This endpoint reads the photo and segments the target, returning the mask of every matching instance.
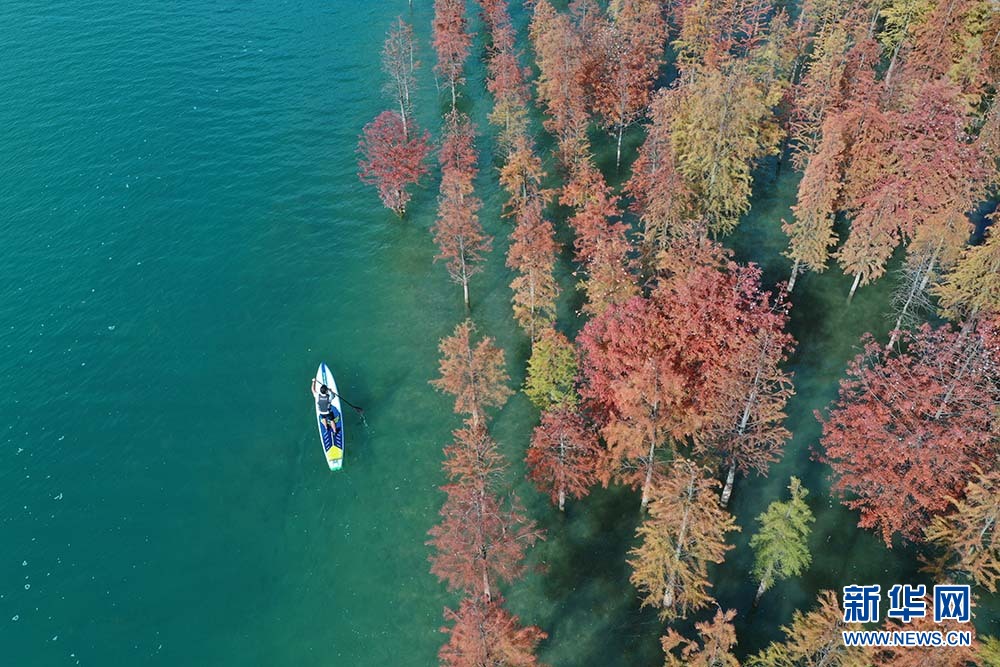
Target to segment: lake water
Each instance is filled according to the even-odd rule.
[[[460,291],[433,260],[434,181],[416,195],[407,221],[396,221],[357,180],[355,148],[361,126],[390,103],[382,96],[378,54],[385,31],[407,1],[129,3],[115,0],[70,0],[55,4],[10,0],[0,5],[5,64],[0,71],[2,147],[0,158],[0,392],[0,663],[7,665],[434,665],[444,606],[455,601],[428,572],[426,536],[441,503],[441,449],[458,421],[448,400],[426,384],[436,371],[437,343],[464,316]],[[744,531],[715,588],[722,604],[748,612],[755,587],[748,579],[751,521],[798,473],[813,492],[815,565],[802,580],[778,585],[739,626],[747,650],[761,645],[822,587],[913,577],[912,553],[885,550],[873,536],[854,529],[855,518],[824,497],[827,471],[808,459],[820,431],[811,411],[826,405],[862,331],[884,329],[888,282],[862,290],[850,310],[843,304],[849,281],[833,272],[800,280],[793,323],[803,346],[792,364],[799,385],[788,423],[797,436],[771,477],[738,483],[733,505]],[[561,516],[523,481],[520,460],[536,415],[520,395],[499,414],[493,432],[514,464],[510,476],[549,538],[532,553],[532,573],[505,593],[513,610],[550,632],[543,659],[554,665],[659,665],[660,621],[637,605],[624,560],[638,514],[638,498],[619,489],[599,491]],[[485,201],[484,224],[498,239],[485,271],[472,284],[473,316],[505,348],[514,383],[522,381],[527,342],[511,322],[501,203],[486,137],[479,194]],[[794,175],[774,180],[770,166],[761,175],[753,212],[731,243],[743,257],[763,262],[772,281],[787,271],[778,224],[794,194]],[[348,411],[346,468],[331,475],[319,449],[308,383],[321,359],[332,365],[344,397],[366,409],[367,425]],[[423,45],[418,120],[437,134],[442,107],[430,71],[430,0],[415,0],[412,17]],[[481,66],[472,66],[463,105],[486,129]],[[578,328],[569,298],[563,308],[566,329]]]

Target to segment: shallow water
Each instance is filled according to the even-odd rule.
[[[14,0],[0,5],[8,63],[0,71],[0,122],[5,138],[0,167],[2,214],[0,405],[0,645],[7,665],[136,664],[433,665],[444,605],[455,601],[428,572],[426,535],[440,505],[440,453],[458,419],[426,382],[436,373],[437,342],[463,315],[460,293],[433,258],[434,183],[416,195],[407,221],[397,222],[356,179],[355,148],[359,128],[383,108],[377,53],[387,26],[407,2],[196,3],[143,6],[112,0],[72,0],[53,6]],[[792,362],[799,392],[789,410],[795,439],[769,479],[740,481],[732,504],[745,531],[716,583],[720,603],[746,611],[755,586],[746,577],[752,518],[782,492],[790,473],[804,477],[819,518],[813,540],[815,565],[801,581],[780,584],[740,626],[747,649],[764,643],[818,588],[909,576],[911,556],[852,528],[856,518],[825,499],[826,471],[808,459],[820,431],[811,410],[825,406],[862,330],[883,329],[888,282],[863,290],[849,310],[843,302],[848,282],[834,271],[801,279],[792,323],[803,346]],[[520,460],[535,413],[519,395],[496,417],[494,433],[514,463],[511,477],[549,538],[532,553],[533,573],[507,594],[511,607],[552,634],[543,656],[552,665],[659,665],[660,621],[637,605],[623,558],[637,517],[637,498],[619,489],[601,490],[560,516],[520,478]],[[485,226],[498,239],[485,271],[472,282],[474,318],[506,348],[513,382],[520,383],[527,344],[511,321],[501,200],[488,156],[479,182]],[[327,472],[317,440],[308,384],[320,359],[331,364],[345,398],[366,408],[367,426],[347,412],[347,462],[342,473]],[[732,243],[742,257],[764,261],[770,280],[787,272],[777,220],[787,213],[795,177],[762,178],[752,214]],[[440,116],[427,47],[431,3],[417,0],[413,16],[423,47],[418,119],[436,133]],[[475,66],[462,105],[485,127],[482,68]],[[575,329],[570,294],[563,306],[565,327]]]

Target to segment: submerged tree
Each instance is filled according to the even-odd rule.
[[[754,601],[755,606],[764,593],[778,580],[800,575],[810,565],[811,557],[808,547],[808,539],[815,517],[804,500],[808,492],[797,478],[792,477],[789,486],[790,497],[788,501],[776,501],[771,503],[765,512],[756,517],[761,529],[750,539],[750,546],[755,551],[754,576],[760,583]]]
[[[484,489],[474,482],[464,480],[444,487],[447,498],[440,511],[441,522],[429,530],[430,539],[427,544],[433,548],[431,572],[447,583],[451,590],[464,590],[470,595],[482,595],[487,599],[492,598],[495,581],[512,582],[523,574],[525,551],[540,538],[533,521],[527,518],[517,498],[513,496],[503,499],[490,489]]]
[[[817,606],[809,612],[793,611],[792,625],[781,627],[786,637],[783,643],[772,643],[764,650],[746,661],[747,667],[871,667],[870,649],[853,646],[845,646],[842,632],[850,628],[843,620],[843,613],[835,593],[828,590],[819,592]]]
[[[612,307],[586,325],[578,340],[583,353],[583,384],[581,390],[594,413],[606,419],[600,427],[609,451],[604,481],[614,477],[642,489],[644,507],[658,460],[673,444],[694,437],[699,452],[709,454],[728,468],[765,470],[786,438],[779,424],[788,388],[783,374],[775,368],[784,353],[783,313],[771,311],[770,296],[761,290],[759,269],[737,265],[719,245],[699,237],[675,244],[662,257],[661,272],[648,298],[640,297]]]
[[[711,621],[702,622],[695,624],[701,643],[687,639],[672,629],[662,639],[662,644],[666,657],[665,667],[739,667],[740,663],[731,650],[737,643],[736,633],[732,623],[736,613],[733,609],[724,613],[720,607]],[[679,654],[674,651],[679,648]]]
[[[417,183],[428,171],[425,161],[430,152],[430,135],[426,132],[421,136],[408,136],[406,125],[399,114],[386,110],[364,127],[358,146],[360,175],[362,182],[375,186],[384,205],[399,216],[403,215],[411,196],[406,188]]]
[[[636,531],[642,543],[631,551],[629,563],[633,570],[630,580],[644,598],[642,604],[659,608],[663,619],[685,618],[687,614],[708,606],[713,600],[708,591],[711,585],[707,573],[708,563],[722,563],[726,552],[733,547],[726,543],[726,533],[740,530],[731,515],[719,506],[714,497],[718,482],[706,475],[704,470],[690,461],[676,459],[654,488],[648,517]]]
[[[446,118],[445,134],[440,153],[442,177],[437,221],[432,230],[440,251],[435,259],[445,260],[449,274],[454,282],[462,286],[465,306],[470,308],[469,281],[472,276],[481,271],[485,253],[490,249],[492,239],[484,233],[478,217],[481,201],[473,195],[473,182],[478,171],[476,165],[477,157],[474,145],[475,128],[464,115],[453,111]]]
[[[838,475],[833,489],[854,495],[844,504],[861,512],[860,526],[878,530],[888,546],[896,533],[914,542],[923,539],[923,530],[930,520],[948,509],[949,499],[961,493],[977,465],[992,466],[998,456],[998,446],[994,433],[995,407],[1000,401],[1000,378],[992,332],[985,330],[968,337],[945,326],[934,330],[928,324],[913,334],[903,334],[905,351],[890,351],[868,338],[863,352],[850,364],[836,404],[823,424],[823,443],[826,459]]]
[[[885,647],[875,650],[871,662],[872,667],[964,667],[983,664],[977,660],[980,648],[978,640],[973,636],[970,646],[921,646]],[[915,617],[905,625],[898,620],[894,619],[888,621],[885,630],[892,632],[906,631],[925,632],[937,631],[943,634],[970,629],[968,625],[953,620],[935,621],[932,601],[927,600],[925,616]]]
[[[437,55],[437,62],[434,69],[436,73],[443,77],[450,89],[452,111],[457,107],[457,87],[464,82],[464,64],[469,55],[472,37],[467,31],[467,23],[464,0],[435,0],[432,36],[432,43]]]
[[[595,78],[593,107],[603,123],[617,138],[616,168],[620,168],[622,141],[625,129],[640,119],[649,103],[654,81],[663,60],[666,37],[666,26],[660,3],[655,0],[618,0],[609,6],[613,20],[602,25],[603,29],[595,36],[603,56],[598,60],[599,70]]]
[[[542,413],[541,423],[534,430],[526,461],[529,470],[528,475],[540,492],[548,494],[558,506],[560,511],[564,511],[566,495],[579,499],[585,496],[594,482],[596,465],[600,452],[597,435],[574,406],[557,406],[549,409]]]
[[[579,402],[575,387],[578,371],[577,351],[573,345],[564,335],[553,328],[547,328],[539,337],[532,346],[524,390],[529,399],[537,407],[544,410],[554,407],[573,407]]]
[[[727,475],[721,496],[722,506],[728,505],[737,472],[744,474],[753,471],[765,475],[771,463],[777,459],[791,433],[784,427],[785,405],[794,392],[791,376],[780,368],[793,348],[794,340],[785,331],[788,319],[786,306],[780,297],[772,304],[769,294],[760,288],[761,274],[759,268],[751,266],[734,270],[735,284],[744,298],[734,304],[743,317],[734,316],[740,335],[740,342],[727,347],[720,360],[726,369],[710,408],[709,422],[695,434],[695,451],[720,460]]]
[[[439,660],[444,667],[535,667],[540,665],[535,654],[538,643],[548,636],[536,626],[521,626],[518,618],[504,609],[499,598],[488,601],[475,597],[466,597],[456,611],[446,609],[445,618],[453,625],[441,629],[450,637],[439,653]]]
[[[503,350],[495,345],[492,338],[486,336],[476,345],[472,340],[476,327],[470,319],[457,326],[453,334],[441,341],[440,378],[430,381],[436,388],[456,397],[455,412],[469,415],[474,422],[478,422],[487,408],[502,406],[512,393],[507,385],[509,378],[505,369]]]
[[[518,273],[511,283],[514,318],[533,341],[544,330],[556,320],[556,301],[560,291],[559,285],[554,275],[558,246],[554,238],[555,231],[552,224],[543,214],[543,203],[539,195],[528,199],[514,211],[515,226],[511,233],[511,244],[508,250],[507,266]]]
[[[966,576],[992,593],[996,592],[1000,583],[1000,471],[996,470],[985,472],[977,469],[976,475],[966,487],[963,499],[949,498],[953,510],[950,514],[936,517],[926,530],[927,541],[943,549],[943,556],[932,565],[932,570],[948,576],[959,574]]]
[[[409,116],[411,112],[411,94],[416,86],[414,72],[419,63],[415,59],[415,42],[412,27],[400,17],[388,33],[382,52],[382,68],[390,81],[385,88],[397,102],[405,136],[409,137]]]

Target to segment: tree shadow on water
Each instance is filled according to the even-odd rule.
[[[628,580],[630,571],[625,556],[634,543],[635,528],[640,518],[638,497],[628,489],[614,487],[609,489],[596,489],[583,501],[568,501],[565,514],[552,507],[540,519],[550,538],[539,551],[545,572],[540,585],[540,593],[549,603],[549,616],[539,621],[550,635],[543,660],[552,665],[591,665],[598,666],[660,664],[662,657],[658,639],[664,626],[653,609],[640,609],[637,592]]]

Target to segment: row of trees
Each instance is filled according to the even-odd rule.
[[[790,292],[802,270],[822,271],[832,256],[854,280],[850,293],[881,276],[895,248],[907,244],[906,266],[896,295],[896,327],[887,346],[869,339],[848,370],[839,398],[823,421],[821,457],[836,473],[835,489],[889,545],[895,537],[926,543],[927,568],[942,580],[969,580],[994,592],[1000,577],[997,406],[1000,401],[1000,242],[995,234],[970,247],[968,214],[999,179],[1000,118],[993,97],[1000,17],[984,0],[806,1],[793,18],[769,0],[660,3],[650,0],[572,0],[563,13],[544,0],[534,3],[529,33],[538,70],[537,94],[563,183],[551,192],[530,130],[531,94],[506,0],[479,0],[487,33],[487,82],[502,164],[498,175],[513,225],[508,256],[515,318],[532,342],[525,392],[542,413],[527,451],[529,478],[561,509],[599,483],[622,483],[640,490],[644,517],[629,561],[640,597],[670,621],[713,606],[707,567],[724,560],[737,525],[726,507],[738,476],[769,471],[789,438],[783,414],[794,387],[784,364],[796,344],[787,331]],[[503,484],[505,464],[487,430],[486,412],[508,396],[501,352],[488,339],[474,345],[471,321],[442,343],[441,389],[456,395],[456,410],[468,418],[446,451],[447,499],[431,538],[433,572],[466,597],[454,612],[441,662],[451,665],[532,664],[541,630],[522,627],[503,607],[495,585],[512,583],[523,571],[524,549],[540,536]],[[437,74],[451,91],[440,151],[441,182],[434,236],[450,274],[465,294],[491,243],[479,223],[475,129],[457,105],[472,42],[463,1],[436,0],[433,32]],[[363,131],[362,179],[376,184],[386,205],[402,214],[431,148],[408,113],[414,67],[412,32],[400,21],[388,38],[383,59],[400,112],[385,112]],[[788,232],[792,274],[788,285],[769,292],[757,267],[740,265],[711,237],[731,232],[750,205],[754,174],[763,158],[787,155],[803,175]],[[843,647],[837,598],[825,591],[812,612],[796,613],[785,640],[750,658],[747,664],[910,665],[937,653],[861,652]],[[812,519],[803,485],[793,477],[787,499],[768,506],[751,541],[758,600],[778,579],[799,575],[811,562],[807,545]],[[553,197],[568,208],[587,323],[574,343],[558,330],[555,228],[546,214]],[[719,610],[691,642],[672,630],[662,640],[668,664],[735,664],[734,611]],[[589,131],[596,125],[612,133],[620,166],[625,130],[647,117],[647,134],[620,194],[595,165]],[[656,89],[669,41],[679,75],[669,87]],[[935,301],[957,327],[921,325],[922,315]],[[1000,649],[988,640],[942,664],[958,664]]]

